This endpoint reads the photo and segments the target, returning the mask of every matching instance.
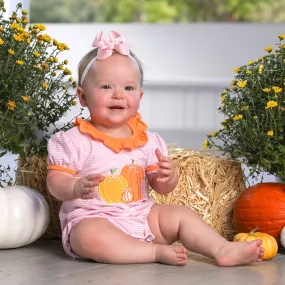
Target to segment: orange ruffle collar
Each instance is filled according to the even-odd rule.
[[[144,145],[147,143],[148,139],[146,131],[147,131],[147,125],[141,120],[141,116],[138,112],[137,115],[133,117],[127,121],[128,126],[131,128],[133,135],[125,138],[115,138],[107,135],[99,131],[94,127],[90,121],[83,120],[82,118],[77,117],[75,121],[74,126],[78,126],[81,133],[88,135],[95,140],[100,141],[107,147],[114,151],[114,152],[119,153],[122,149],[126,149],[131,150]]]

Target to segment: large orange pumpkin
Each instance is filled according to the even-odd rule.
[[[250,232],[253,228],[258,227],[259,231],[270,235],[274,237],[280,246],[280,235],[285,223],[285,184],[269,182],[267,183],[260,183],[246,189],[236,201],[234,209],[234,220],[238,233],[246,232]]]
[[[141,184],[144,178],[144,174],[143,170],[141,166],[137,164],[134,164],[134,160],[132,160],[132,164],[129,164],[124,167],[123,168],[121,171],[121,175],[126,178],[126,179],[128,183],[128,187],[132,189],[133,197],[133,201],[137,201],[142,199],[141,190]]]
[[[111,170],[112,175],[105,176],[104,180],[99,184],[98,191],[99,194],[103,200],[108,203],[118,203],[122,202],[122,194],[124,193],[124,189],[128,187],[128,184],[126,180],[123,176],[119,175],[115,175],[116,170]]]

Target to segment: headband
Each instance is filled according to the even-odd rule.
[[[114,31],[109,32],[109,41],[106,40],[103,36],[103,32],[101,31],[99,32],[98,32],[92,46],[98,48],[97,56],[92,59],[85,68],[82,74],[82,76],[80,82],[81,86],[82,86],[87,74],[91,67],[93,63],[97,60],[102,60],[107,58],[111,56],[114,51],[119,53],[123,55],[127,55],[130,56],[130,52],[128,44],[125,43],[125,39],[118,33]]]

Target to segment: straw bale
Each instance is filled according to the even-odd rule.
[[[211,154],[210,152],[175,148],[171,148],[169,151],[177,170],[179,177],[179,181],[177,187],[169,195],[161,195],[152,190],[150,191],[150,195],[155,203],[164,204],[184,205],[189,207],[196,211],[204,220],[208,224],[217,230],[222,236],[231,241],[236,233],[233,218],[233,209],[236,200],[245,188],[242,169],[240,162],[232,160],[228,158]]]

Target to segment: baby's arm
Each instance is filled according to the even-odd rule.
[[[156,173],[155,173],[148,175],[148,182],[151,188],[155,190],[157,193],[166,195],[173,191],[177,185],[178,181],[178,176],[171,158],[163,156],[159,150],[157,148],[155,152],[158,159],[158,164],[159,168]]]
[[[94,187],[99,185],[100,182],[104,180],[104,176],[96,174],[91,174],[87,176],[79,178],[75,177],[71,174],[64,172],[56,170],[49,170],[47,176],[47,184],[50,194],[60,201],[68,201],[80,198],[83,199],[92,199],[93,197]]]

